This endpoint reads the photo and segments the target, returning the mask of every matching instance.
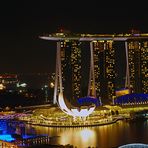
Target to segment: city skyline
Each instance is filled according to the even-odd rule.
[[[64,28],[70,30],[71,32],[88,33],[120,33],[127,32],[133,28],[138,29],[142,32],[148,32],[147,25],[148,27],[147,16],[147,10],[144,5],[145,4],[135,2],[133,5],[125,2],[121,2],[120,4],[116,2],[107,2],[109,3],[93,1],[92,3],[75,1],[73,4],[65,1],[59,2],[29,2],[20,2],[14,1],[9,3],[5,2],[2,2],[2,7],[0,15],[1,19],[0,29],[1,37],[0,35],[1,43],[0,48],[1,52],[0,73],[11,72],[15,72],[13,73],[22,72],[53,72],[54,68],[55,60],[55,44],[50,44],[50,47],[48,42],[40,40],[38,37],[44,33],[49,33],[56,32],[60,28]],[[140,7],[143,10],[139,10]]]
[[[1,131],[0,138],[0,145],[6,147],[11,144],[17,147],[25,146],[28,147],[45,146],[44,144],[49,143],[53,148],[53,145],[58,147],[64,145],[80,148],[89,147],[103,147],[107,148],[112,147],[122,147],[122,145],[130,145],[147,146],[148,130],[148,85],[147,81],[148,75],[148,11],[146,2],[140,1],[104,1],[94,0],[90,1],[78,0],[72,1],[64,0],[60,1],[56,0],[52,1],[22,1],[15,0],[11,1],[1,1],[0,17],[1,21],[0,26],[0,94],[1,105],[0,126]],[[8,137],[14,138],[9,144]],[[3,141],[2,137],[6,138]]]

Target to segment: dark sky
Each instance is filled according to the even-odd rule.
[[[131,3],[124,1],[116,1],[112,0],[104,1],[97,0],[85,1],[77,0],[69,1],[71,0],[66,1],[54,0],[54,2],[51,0],[46,1],[44,0],[37,1],[29,0],[20,0],[18,1],[14,0],[10,1],[6,0],[6,1],[0,3],[0,73],[8,72],[12,72],[14,73],[18,72],[22,73],[37,72],[49,72],[53,71],[53,64],[55,60],[55,52],[56,47],[54,43],[48,41],[44,41],[38,38],[38,36],[44,33],[51,33],[56,32],[59,28],[63,28],[73,31],[71,32],[88,33],[120,33],[127,32],[133,28],[141,30],[141,32],[148,32],[148,16],[147,18],[148,11],[147,6],[143,0],[139,1],[134,1]]]

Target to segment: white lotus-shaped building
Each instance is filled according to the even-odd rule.
[[[72,105],[68,102],[64,100],[63,94],[61,93],[59,93],[58,102],[57,102],[61,110],[65,113],[74,117],[84,117],[88,116],[94,111],[96,106],[95,105],[87,106],[81,106],[80,108],[78,107],[72,107]],[[68,103],[66,105],[65,101],[66,102]]]

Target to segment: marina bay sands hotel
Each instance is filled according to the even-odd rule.
[[[117,75],[118,75],[116,71],[119,67],[125,71],[124,82],[124,90],[126,90],[126,93],[148,93],[148,34],[133,33],[129,34],[73,34],[65,32],[59,32],[61,33],[56,33],[45,36],[41,36],[40,38],[46,40],[54,41],[57,43],[56,58],[55,78],[54,97],[53,101],[55,104],[59,93],[63,93],[63,96],[70,101],[72,101],[82,97],[88,96],[92,96],[96,98],[101,98],[102,101],[106,99],[111,100],[115,99],[119,94],[117,94],[117,87],[115,82],[117,81]],[[123,55],[123,60],[122,55],[118,58],[117,50]],[[124,62],[119,62],[118,60],[122,61]]]

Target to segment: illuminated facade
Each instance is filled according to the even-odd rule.
[[[91,84],[91,86],[90,90],[92,91],[89,95],[99,98],[100,96],[103,100],[103,98],[112,99],[115,95],[115,50],[113,46],[113,41],[111,40],[108,41],[102,40],[98,41],[94,41],[91,43],[92,45],[93,54],[91,59],[93,62],[93,66],[94,75],[91,81],[91,83],[95,83],[95,85]],[[93,92],[94,90],[92,89],[95,89],[95,93]]]
[[[105,43],[104,58],[104,63],[103,65],[105,66],[103,66],[105,70],[103,71],[105,72],[104,75],[104,80],[106,84],[105,83],[106,89],[108,91],[104,92],[107,94],[107,99],[111,99],[112,100],[115,96],[115,53],[114,44],[113,46],[114,42],[112,41],[108,41]],[[103,85],[102,89],[102,91],[104,87],[105,88]]]
[[[125,84],[125,88],[129,90],[128,94],[132,92],[139,93],[148,93],[148,85],[147,81],[148,77],[148,71],[147,67],[148,63],[148,34],[75,34],[75,35],[60,33],[55,33],[57,34],[52,34],[48,36],[42,36],[39,38],[46,40],[52,40],[57,42],[57,51],[56,68],[54,96],[54,102],[55,104],[59,93],[63,93],[63,96],[67,99],[74,99],[78,98],[83,97],[81,93],[82,75],[82,55],[80,47],[80,42],[86,42],[90,44],[89,51],[90,60],[87,62],[90,63],[89,69],[90,69],[88,81],[88,86],[87,95],[99,98],[105,99],[109,99],[114,100],[115,96],[115,79],[116,81],[115,74],[116,76],[115,66],[117,61],[115,61],[115,49],[119,47],[114,44],[121,42],[124,44],[125,58]],[[121,64],[121,69],[123,66]]]
[[[63,41],[59,41],[59,58],[61,71],[62,85],[62,89],[64,97],[70,101],[70,102],[75,100],[80,97],[81,93],[80,94],[81,84],[81,57],[80,42],[76,40],[65,40]],[[56,75],[58,75],[57,73]]]
[[[148,39],[146,40],[138,39],[134,39],[136,40],[129,40],[127,41],[128,47],[128,54],[129,70],[130,82],[130,86],[132,90],[132,92],[137,93],[148,93]]]
[[[0,89],[5,89],[11,91],[15,91],[17,88],[18,79],[16,74],[1,74],[0,77]]]
[[[122,96],[120,96],[116,99],[114,103],[120,105],[125,105],[140,104],[147,104],[148,102],[148,94],[145,94],[141,93],[143,94],[138,93],[140,94],[134,93],[130,94],[126,94]]]

